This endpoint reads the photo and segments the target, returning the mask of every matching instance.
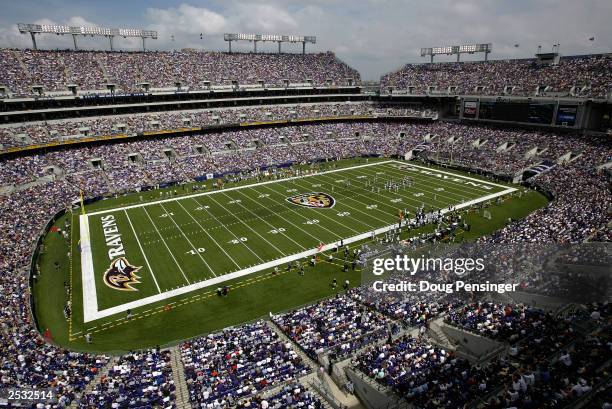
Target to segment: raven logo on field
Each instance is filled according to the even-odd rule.
[[[306,193],[289,197],[286,200],[293,204],[307,207],[316,208],[332,208],[335,204],[335,199],[327,193],[319,192],[313,192],[309,193]]]
[[[136,273],[143,267],[131,265],[125,257],[121,257],[112,261],[112,262],[108,270],[104,274],[104,280],[105,284],[114,289],[124,291],[139,291],[131,285],[140,283],[139,278],[140,278]]]

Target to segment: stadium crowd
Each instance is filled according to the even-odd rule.
[[[511,342],[515,342],[538,333],[542,333],[552,326],[554,318],[537,309],[531,309],[526,306],[512,306],[499,303],[485,302],[466,304],[449,312],[446,321],[465,330],[474,332],[495,339],[503,339]]]
[[[145,140],[77,149],[66,155],[61,152],[51,152],[45,155],[24,156],[11,161],[12,166],[2,167],[7,169],[0,177],[0,186],[11,184],[18,185],[55,172],[62,174],[73,174],[91,171],[97,162],[96,169],[103,169],[111,181],[120,186],[125,176],[127,183],[140,180],[141,185],[151,185],[176,180],[187,180],[210,173],[247,170],[258,167],[291,162],[300,162],[315,159],[352,157],[373,152],[379,152],[386,155],[393,155],[404,144],[393,138],[382,138],[378,135],[397,136],[400,131],[411,129],[411,125],[374,123],[346,123],[208,133],[158,140]],[[91,189],[81,185],[91,197]],[[91,184],[95,179],[87,179]],[[187,175],[181,174],[182,169]]]
[[[437,161],[445,161],[470,168],[493,172],[500,175],[513,176],[516,172],[547,160],[555,162],[568,153],[573,153],[571,159],[578,155],[586,156],[581,161],[587,160],[601,164],[605,163],[610,157],[610,143],[607,138],[595,136],[582,137],[578,135],[561,135],[550,132],[509,128],[503,129],[487,126],[473,126],[451,123],[439,122],[432,126],[431,132],[435,137],[428,148],[428,157]],[[591,159],[590,154],[596,155]]]
[[[145,132],[165,131],[204,127],[214,125],[264,121],[315,118],[357,115],[431,117],[435,115],[434,111],[426,107],[420,108],[408,108],[382,104],[354,103],[329,103],[325,104],[305,104],[268,106],[256,108],[231,108],[136,114],[101,117],[89,119],[73,119],[0,126],[0,148],[6,149],[15,146],[23,146],[90,137],[114,135],[133,135]]]
[[[428,339],[416,339],[407,335],[386,343],[371,346],[352,359],[352,366],[374,381],[392,389],[402,397],[421,408],[454,408],[480,404],[493,408],[547,408],[566,406],[606,381],[608,371],[605,356],[610,354],[609,317],[609,306],[600,304],[588,306],[598,313],[595,320],[587,311],[574,315],[552,317],[548,323],[543,325],[523,313],[516,314],[512,312],[529,310],[523,305],[499,304],[484,302],[450,309],[448,322],[469,321],[463,329],[472,330],[478,326],[483,334],[494,335],[499,341],[511,343],[508,352],[482,364],[474,364],[454,353],[431,344]],[[603,327],[582,334],[576,329],[585,319],[595,323],[604,323]],[[521,331],[510,330],[511,338],[505,338],[506,324]],[[506,322],[500,324],[499,316],[505,317]],[[483,320],[478,325],[474,317]]]
[[[16,206],[24,211],[16,213],[12,221],[5,215],[1,217],[0,224],[5,230],[0,238],[0,383],[1,387],[21,387],[56,388],[59,400],[58,407],[67,407],[94,377],[100,369],[108,363],[108,356],[72,352],[48,343],[53,340],[53,334],[45,330],[44,339],[40,336],[32,321],[30,308],[27,266],[34,242],[45,217],[45,209],[49,210],[57,205],[57,200],[65,200],[69,197],[67,184],[59,182],[28,190],[22,195],[0,196],[0,203],[5,213],[10,206]],[[36,204],[32,201],[36,197]]]
[[[321,399],[316,396],[305,387],[298,383],[293,383],[285,386],[277,393],[271,396],[263,398],[257,396],[251,399],[247,399],[239,404],[237,408],[252,409],[264,408],[273,409],[290,408],[323,409],[325,407]]]
[[[539,95],[544,96],[553,93],[567,96],[586,97],[606,98],[609,94],[611,85],[609,73],[612,69],[612,58],[609,54],[562,57],[557,65],[540,64],[536,59],[500,60],[480,62],[452,62],[416,64],[407,64],[398,70],[383,76],[380,83],[381,89],[387,90],[391,87],[396,90],[408,90],[412,87],[412,93],[419,94],[429,93],[432,86],[435,91],[449,91],[453,94],[482,95],[502,95],[507,94],[529,96]]]
[[[316,360],[318,355],[332,352],[338,357],[347,356],[374,340],[388,336],[389,332],[393,332],[391,321],[382,315],[361,305],[346,295],[338,295],[333,298],[281,315],[274,316],[273,321],[312,358]]]
[[[600,229],[594,229],[593,226],[601,226],[609,221],[609,211],[612,201],[609,188],[610,179],[605,170],[596,168],[612,159],[609,139],[592,138],[588,140],[578,139],[569,143],[573,152],[580,152],[578,157],[571,162],[555,166],[551,171],[533,177],[533,183],[554,194],[556,199],[546,207],[535,212],[519,222],[511,224],[493,235],[492,240],[496,242],[540,242],[544,239],[561,243],[578,243],[591,236],[595,236]]]
[[[175,398],[174,394],[175,386],[172,379],[170,363],[170,351],[149,350],[126,354],[120,357],[107,374],[102,375],[99,381],[91,391],[85,394],[77,401],[80,408],[98,408],[102,409],[115,407],[128,408],[161,407],[168,409],[177,407],[173,403]]]
[[[107,84],[115,84],[117,93],[134,93],[143,92],[145,82],[151,90],[176,90],[176,82],[181,82],[182,89],[197,90],[207,89],[213,86],[231,86],[233,80],[242,85],[258,86],[258,81],[263,81],[266,86],[306,85],[311,81],[312,85],[348,85],[348,78],[356,85],[360,82],[359,73],[340,60],[331,52],[307,54],[288,54],[204,52],[192,50],[177,51],[129,52],[26,50],[0,49],[0,85],[4,86],[15,96],[31,96],[35,94],[31,86],[42,86],[44,91],[69,94],[68,85],[75,85],[84,93],[107,92]]]
[[[360,77],[357,72],[335,57],[334,53],[298,54],[232,53],[191,51],[147,52],[48,51],[0,49],[0,77],[3,85],[15,96],[30,96],[34,94],[31,86],[40,85],[46,92],[70,94],[68,85],[75,85],[83,92],[107,92],[106,84],[114,84],[121,93],[143,92],[147,86],[150,90],[174,90],[178,81],[184,89],[199,90],[215,86],[231,86],[233,80],[242,85],[257,85],[260,80],[267,86],[303,85],[311,81],[313,85],[323,85],[329,82],[335,85],[348,85],[348,79],[359,85]],[[380,83],[382,89],[394,88],[402,91],[413,87],[413,93],[428,93],[431,86],[442,92],[454,87],[452,93],[498,95],[509,93],[516,95],[534,95],[540,86],[539,95],[554,93],[584,97],[605,97],[610,91],[610,83],[607,74],[612,67],[612,58],[607,54],[562,57],[556,65],[541,64],[535,59],[500,60],[483,62],[440,63],[430,64],[408,64],[396,71],[383,76]]]
[[[266,388],[309,373],[309,368],[289,343],[285,342],[262,320],[248,325],[226,329],[221,332],[187,342],[181,345],[181,352],[191,401],[199,407],[231,407],[244,401]]]
[[[445,312],[452,304],[448,301],[443,301],[437,302],[435,297],[429,300],[424,300],[422,295],[411,293],[401,296],[392,293],[384,292],[374,292],[370,286],[365,286],[356,289],[351,293],[351,297],[357,301],[393,319],[398,320],[405,325],[412,327],[419,327],[426,326],[431,320],[436,318]]]

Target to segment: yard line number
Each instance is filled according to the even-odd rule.
[[[283,233],[287,230],[285,228],[281,227],[277,228],[276,228],[269,231],[268,233],[275,234]]]

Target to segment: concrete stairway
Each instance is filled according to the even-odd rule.
[[[283,341],[288,342],[294,345],[294,349],[297,353],[302,359],[305,364],[308,365],[311,371],[316,372],[319,368],[319,363],[315,361],[307,355],[305,353],[302,349],[295,345],[293,341],[286,336],[283,332],[274,322],[270,320],[265,323],[275,332],[276,332]]]
[[[108,74],[108,73],[104,64],[97,55],[95,58],[95,60],[101,71],[106,81],[108,82],[112,79],[109,79]]]
[[[108,187],[110,192],[114,194],[117,191],[114,185],[110,179],[107,174],[104,170],[100,170],[99,174],[100,173],[105,181]]]
[[[26,76],[31,82],[32,78],[32,75],[30,71],[29,71],[22,58],[21,57],[21,53],[18,51],[14,51],[13,54],[16,59],[19,63],[20,66],[22,70],[26,75]]]
[[[14,187],[12,186],[0,186],[0,196],[8,196],[14,191]]]
[[[189,401],[189,393],[185,377],[184,367],[181,358],[181,352],[179,347],[177,346],[170,349],[171,353],[171,360],[172,376],[176,389],[175,393],[176,397],[176,405],[178,409],[184,409],[192,407]]]
[[[442,331],[441,326],[443,322],[443,318],[439,318],[430,322],[429,328],[428,335],[439,344],[450,350],[456,350],[455,344],[448,338],[446,334]]]

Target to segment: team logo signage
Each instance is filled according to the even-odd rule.
[[[139,278],[140,278],[136,273],[143,267],[131,265],[125,257],[121,257],[112,261],[109,269],[105,271],[103,279],[106,285],[114,289],[124,291],[139,291],[132,285],[140,283]]]
[[[310,193],[306,193],[289,197],[286,200],[291,203],[296,205],[313,208],[332,208],[335,204],[335,199],[327,193],[319,192],[314,192]]]

